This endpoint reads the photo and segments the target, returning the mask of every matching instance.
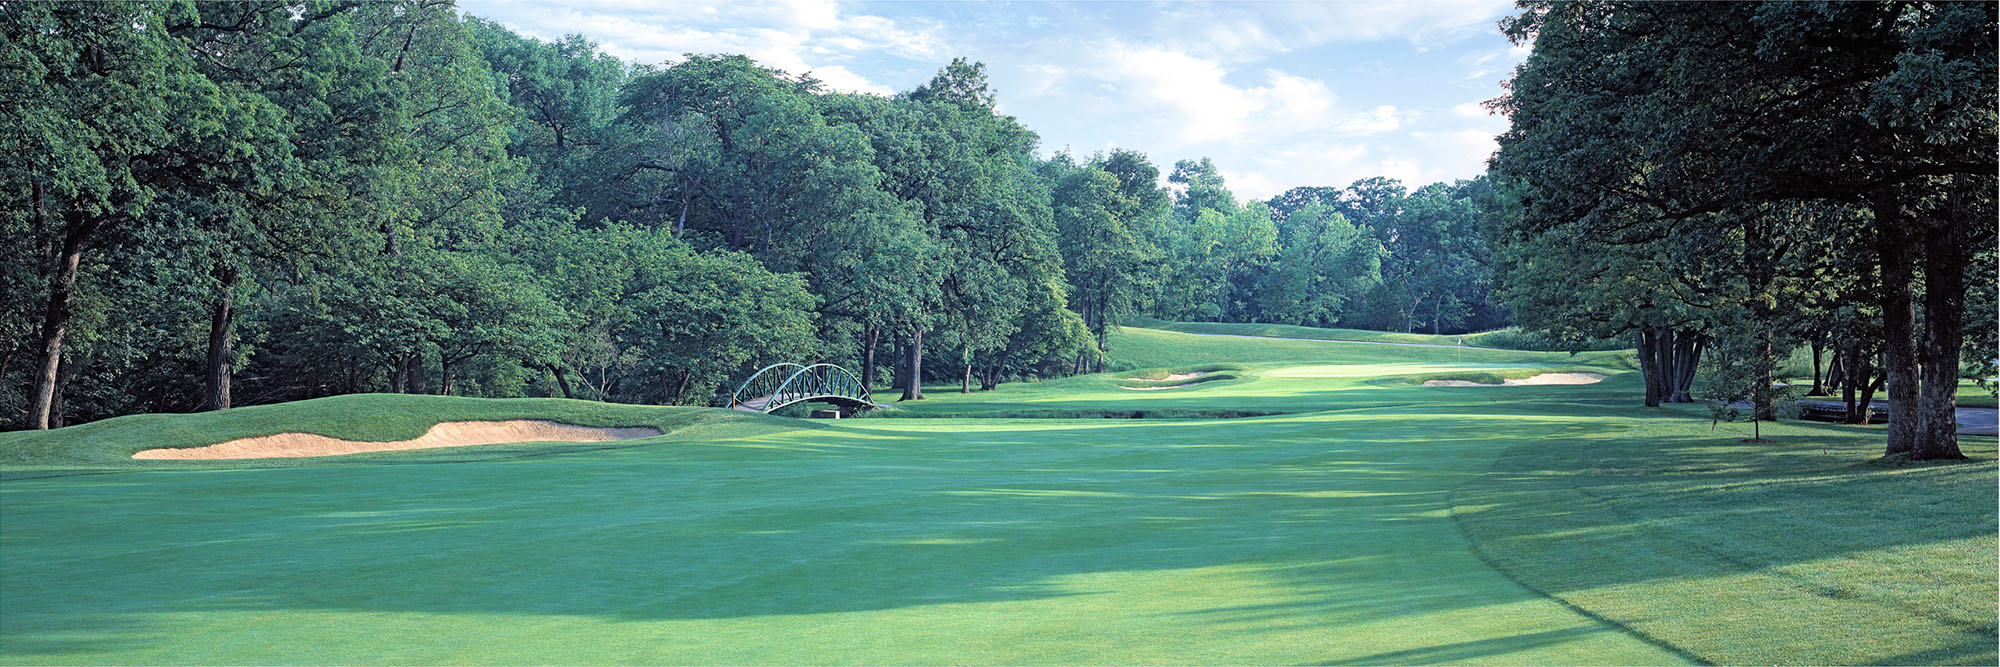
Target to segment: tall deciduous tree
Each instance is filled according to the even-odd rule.
[[[279,113],[268,101],[233,87],[220,86],[201,74],[188,56],[194,46],[168,26],[201,21],[192,4],[96,3],[13,6],[0,14],[0,58],[7,62],[0,89],[8,90],[15,130],[0,140],[0,148],[19,158],[18,167],[2,170],[10,210],[27,211],[35,237],[48,249],[39,260],[45,281],[33,397],[26,419],[30,428],[48,428],[58,394],[65,339],[69,335],[78,275],[84,256],[147,220],[170,224],[198,224],[203,216],[230,217],[246,200],[268,196],[275,189],[270,168],[289,159]],[[175,202],[215,202],[226,208],[195,218],[171,209]]]
[[[1585,238],[1615,233],[1664,251],[1710,227],[1732,230],[1745,240],[1736,273],[1742,290],[1727,295],[1778,317],[1771,286],[1782,284],[1783,240],[1808,228],[1765,229],[1774,212],[1804,207],[1865,207],[1873,218],[1887,379],[1893,410],[1887,453],[1925,458],[1957,457],[1952,410],[1962,336],[1964,248],[1992,243],[1991,225],[1967,216],[1990,203],[1994,170],[1995,12],[1993,5],[1789,3],[1685,4],[1530,2],[1503,26],[1516,41],[1536,45],[1499,104],[1513,119],[1495,169],[1522,184],[1524,218],[1550,228],[1576,226]],[[1915,294],[1920,265],[1925,291],[1921,345]]]

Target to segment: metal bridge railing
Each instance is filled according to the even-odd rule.
[[[872,398],[866,383],[843,367],[831,364],[802,365],[787,362],[766,366],[744,381],[731,396],[731,407],[767,413],[795,403],[812,400],[873,406]]]

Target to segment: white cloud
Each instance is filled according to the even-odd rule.
[[[1476,128],[1458,129],[1410,133],[1415,140],[1430,176],[1426,183],[1455,178],[1465,178],[1484,171],[1486,162],[1498,148],[1496,137],[1499,131]]]
[[[955,55],[986,62],[1004,109],[1043,137],[1043,153],[1122,148],[1144,151],[1165,171],[1177,159],[1212,157],[1240,198],[1263,199],[1301,185],[1343,186],[1378,174],[1402,179],[1411,187],[1478,174],[1508,121],[1481,108],[1479,100],[1502,94],[1496,83],[1529,54],[1498,35],[1494,21],[1511,11],[1509,0],[1441,0],[1410,4],[1362,1],[1171,4],[1053,2],[1004,7],[976,4],[850,3],[843,0],[669,0],[601,0],[564,6],[552,0],[462,0],[463,9],[544,39],[581,32],[628,62],[677,61],[683,53],[740,53],[790,73],[811,72],[835,90],[883,93],[920,83]]]
[[[1256,125],[1312,122],[1332,108],[1334,99],[1324,83],[1272,70],[1263,71],[1263,86],[1238,86],[1227,82],[1232,72],[1216,61],[1165,48],[1112,44],[1102,47],[1113,53],[1108,68],[1095,73],[1101,82],[1124,94],[1129,103],[1168,108],[1177,113],[1172,117],[1154,119],[1173,128],[1178,143],[1194,144],[1243,138]]]
[[[1348,2],[1306,3],[1287,7],[1291,20],[1311,35],[1327,41],[1354,41],[1392,39],[1403,39],[1422,48],[1429,48],[1476,31],[1491,30],[1495,21],[1513,8],[1509,0],[1428,0],[1423,2]]]
[[[1494,31],[1495,21],[1513,9],[1511,0],[1428,0],[1421,2],[1349,1],[1280,3],[1268,2],[1184,5],[1169,5],[1136,30],[1148,40],[1228,62],[1244,62],[1332,42],[1368,41],[1402,39],[1425,50],[1477,33]]]
[[[1395,105],[1383,105],[1363,114],[1351,117],[1337,126],[1344,132],[1362,135],[1378,134],[1395,130],[1402,126],[1403,120],[1398,114]]]
[[[772,0],[761,2],[608,0],[573,6],[509,0],[464,0],[459,4],[466,13],[492,18],[526,35],[546,39],[579,32],[598,42],[605,51],[631,63],[657,63],[677,60],[685,53],[735,53],[749,56],[766,66],[797,74],[810,72],[837,91],[889,93],[891,89],[851,69],[855,57],[879,53],[905,59],[936,60],[945,51],[937,25],[895,21],[884,17],[845,12],[834,0]]]

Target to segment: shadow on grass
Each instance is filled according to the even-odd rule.
[[[1065,600],[1105,606],[1105,618],[1162,613],[1091,600],[1120,594],[1094,575],[1186,570],[1234,586],[1261,587],[1280,608],[1242,609],[1242,599],[1159,603],[1208,610],[1209,622],[1245,631],[1395,618],[1522,600],[1520,592],[1472,559],[1445,514],[1447,490],[1481,471],[1488,430],[1473,421],[1427,428],[1435,460],[1396,450],[1408,436],[1321,419],[1255,422],[1091,423],[933,433],[928,425],[872,420],[801,434],[445,466],[355,466],[175,473],[11,482],[3,489],[7,575],[0,585],[8,629],[4,653],[16,656],[129,651],[174,640],[159,620],[191,614],[298,610],[598,617],[631,621],[738,619],[890,610],[932,605]]]
[[[1613,434],[1568,430],[1540,441],[1511,447],[1485,476],[1454,491],[1455,517],[1483,558],[1522,584],[1718,663],[1787,662],[1909,664],[1906,658],[1987,664],[1994,661],[1996,489],[1990,442],[1973,453],[1984,461],[1960,465],[1895,467],[1872,464],[1881,444],[1879,432],[1827,424],[1789,423],[1765,427],[1772,444],[1749,443],[1697,420],[1639,420],[1629,432]],[[1760,623],[1732,625],[1711,620],[1755,613]],[[1768,637],[1796,635],[1776,645]]]
[[[1681,646],[1686,640],[1648,624],[1654,610],[1605,604],[1587,592],[1717,578],[1993,535],[1991,484],[1971,490],[1961,469],[1875,471],[1791,445],[1730,445],[1666,411],[1639,420],[1612,418],[1621,405],[1484,399],[1358,407],[1341,413],[1222,421],[956,424],[926,420],[863,420],[808,432],[448,466],[341,466],[12,482],[0,489],[8,576],[0,580],[5,655],[21,656],[130,651],[171,640],[160,619],[212,612],[332,611],[573,616],[631,621],[752,619],[1001,602],[1063,601],[1113,624],[1149,615],[1195,619],[1218,632],[1240,634],[1470,614],[1526,596],[1475,558],[1483,557],[1517,582]],[[1610,626],[1589,623],[1375,652],[1343,661],[1371,663],[1498,659],[1600,634]],[[1256,595],[1156,600],[1164,609],[1137,609],[1106,576],[1154,573],[1210,578]],[[1907,513],[1936,486],[1951,507],[1983,507],[1988,514],[1883,531],[1878,512]],[[1972,642],[1982,629],[1961,626],[1913,655],[1983,655]],[[1814,429],[1780,430],[1778,438],[1824,438]],[[1782,661],[1789,643],[1768,637],[1760,642]],[[1843,435],[1843,453],[1871,438]],[[1562,396],[1532,386],[1516,396]],[[1898,615],[1929,606],[1907,600]],[[1454,526],[1479,545],[1476,557]]]

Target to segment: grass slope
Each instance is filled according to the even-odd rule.
[[[1125,317],[1121,323],[1132,327],[1190,333],[1285,338],[1479,347],[1502,349],[1537,349],[1526,344],[1538,341],[1540,337],[1512,328],[1463,334],[1441,335],[1267,324],[1169,321],[1143,317]],[[1614,343],[1610,341],[1599,341],[1590,345],[1590,349],[1601,350]]]
[[[1205,330],[1189,332],[1126,326],[1112,333],[1108,343],[1109,367],[1116,369],[1144,369],[1206,363],[1233,363],[1246,364],[1307,361],[1338,364],[1439,363],[1503,364],[1537,366],[1593,365],[1624,369],[1635,368],[1630,351],[1583,352],[1579,353],[1469,348],[1465,349],[1374,344],[1406,342],[1392,339],[1410,335],[1375,333],[1374,339],[1344,338],[1351,330],[1313,329],[1306,335],[1284,338],[1264,338],[1255,333],[1278,325],[1241,325],[1186,322],[1185,327]]]
[[[785,420],[748,413],[691,408],[625,405],[565,399],[482,399],[423,395],[359,394],[203,413],[133,415],[50,431],[0,433],[0,479],[42,476],[70,471],[159,470],[254,467],[288,467],[365,462],[449,462],[643,445],[693,437],[712,438],[782,429],[813,427],[812,423]],[[289,432],[304,432],[353,440],[386,441],[416,438],[441,421],[539,419],[589,426],[652,426],[666,433],[664,437],[605,443],[533,443],[356,454],[333,457],[226,461],[133,460],[131,455],[143,449],[200,447],[240,438]]]
[[[0,486],[0,664],[262,663],[941,664],[1668,664],[1680,662],[1994,663],[1996,482],[1992,442],[1967,442],[1972,464],[1880,468],[1880,428],[1809,424],[1765,426],[1776,444],[1741,444],[1748,426],[1712,425],[1692,409],[1637,409],[1638,378],[1621,356],[1459,350],[1207,337],[1130,327],[1113,338],[1114,363],[1142,370],[1023,384],[967,395],[943,391],[880,417],[812,423],[723,412],[544,402],[429,401],[428,397],[380,397],[108,424],[84,437],[69,429],[0,439],[11,467],[32,449],[41,465],[99,465],[131,468],[113,455],[165,436],[190,445],[256,430],[225,415],[285,429],[310,420],[343,436],[379,413],[395,415],[377,437],[406,437],[428,414],[560,410],[575,423],[659,426],[670,433],[635,446],[418,466],[419,452],[296,468],[165,471],[11,480]],[[1597,385],[1436,388],[1411,383],[1442,374],[1531,374],[1558,367],[1611,373]],[[1237,377],[1159,391],[1124,390],[1119,383],[1211,363]],[[1142,415],[1277,413],[1236,419],[1101,419]]]

